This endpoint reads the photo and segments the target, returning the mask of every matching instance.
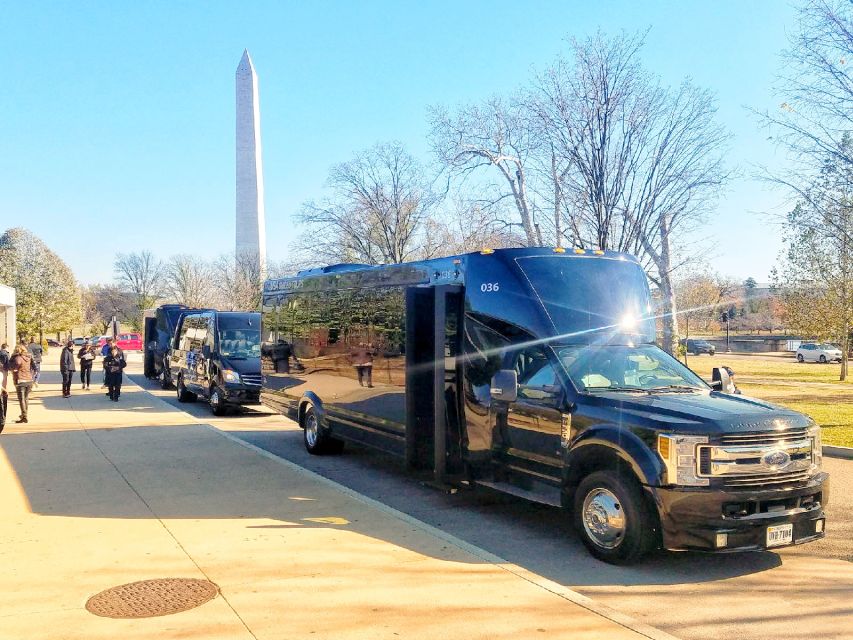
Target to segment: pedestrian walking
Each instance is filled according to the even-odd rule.
[[[123,370],[126,366],[126,362],[123,354],[117,346],[112,346],[108,354],[104,360],[104,366],[106,382],[108,389],[108,395],[112,401],[118,402],[121,391]]]
[[[8,407],[7,380],[9,375],[8,366],[10,357],[7,348],[7,344],[3,343],[0,347],[0,432],[1,434],[5,426],[6,418]]]
[[[74,345],[72,340],[68,340],[60,355],[60,370],[62,377],[62,394],[64,398],[69,398],[71,394],[71,385],[73,381],[73,375],[76,370],[75,363],[75,358],[73,350]]]
[[[40,369],[43,353],[43,349],[40,343],[36,342],[35,337],[31,335],[27,349],[31,355],[33,372],[33,382],[35,387],[38,387],[38,385],[40,374]]]
[[[87,390],[90,388],[92,368],[96,357],[96,352],[94,347],[88,339],[86,339],[78,352],[78,358],[80,361],[80,372],[81,388]]]
[[[365,380],[369,388],[373,388],[372,380],[373,358],[375,351],[372,344],[359,343],[358,347],[352,350],[350,356],[351,361],[356,370],[358,381],[360,386],[364,386]]]
[[[14,355],[10,358],[9,369],[13,375],[13,382],[16,388],[18,400],[20,406],[21,414],[16,423],[28,423],[28,400],[34,381],[32,362],[32,357],[26,346],[22,345],[16,347]]]
[[[111,349],[115,347],[122,358],[124,357],[123,351],[117,346],[115,337],[109,337],[101,349],[101,354],[104,359],[109,355]],[[107,377],[106,366],[104,363],[104,370],[103,383],[102,388],[107,388]]]

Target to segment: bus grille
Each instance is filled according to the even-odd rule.
[[[244,384],[256,386],[261,386],[262,378],[260,374],[241,374],[241,378]]]

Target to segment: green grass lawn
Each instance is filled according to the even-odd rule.
[[[737,384],[744,394],[787,407],[811,416],[821,426],[824,444],[853,447],[853,382],[838,380],[840,364],[799,364],[795,360],[779,359],[779,362],[742,357],[727,358],[723,353],[713,357],[689,357],[689,366],[705,379],[710,379],[712,367],[725,364],[735,371]],[[853,376],[853,365],[849,372]]]

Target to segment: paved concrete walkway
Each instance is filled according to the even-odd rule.
[[[175,409],[128,382],[118,404],[110,402],[99,388],[83,393],[75,383],[71,400],[61,398],[57,368],[47,363],[41,387],[33,395],[29,425],[10,424],[0,438],[0,639],[275,638],[469,638],[665,638],[665,634],[640,624],[513,565],[503,565],[484,552],[301,469],[245,445]],[[221,589],[218,597],[192,610],[156,618],[114,619],[95,616],[83,607],[90,596],[116,585],[153,578],[200,578],[212,581]],[[10,396],[9,418],[14,420],[19,409]]]

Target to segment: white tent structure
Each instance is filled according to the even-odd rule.
[[[4,285],[0,285],[0,343],[4,342],[13,346],[16,342],[16,294],[15,289]]]

